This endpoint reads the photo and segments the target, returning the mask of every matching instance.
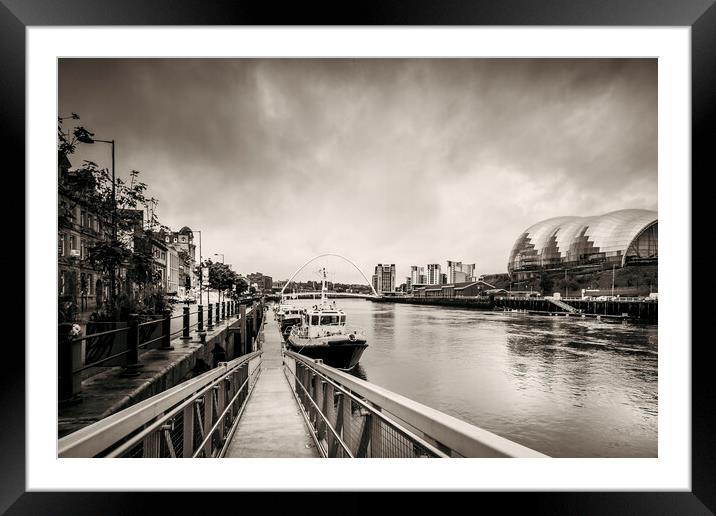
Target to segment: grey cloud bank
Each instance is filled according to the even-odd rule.
[[[137,168],[157,199],[160,219],[169,226],[201,229],[205,256],[219,251],[242,274],[258,270],[277,278],[287,278],[303,261],[320,252],[337,252],[354,259],[368,276],[378,262],[397,263],[399,280],[408,274],[409,265],[455,259],[477,263],[478,273],[504,272],[512,243],[521,231],[539,220],[557,215],[591,215],[624,208],[657,209],[657,61],[648,59],[62,59],[59,66],[59,116],[75,111],[98,137],[117,140],[117,169],[120,177]],[[85,147],[73,160],[90,159],[109,167],[108,149]]]

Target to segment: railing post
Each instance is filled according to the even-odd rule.
[[[242,304],[240,306],[240,312],[241,344],[242,354],[245,354],[251,352],[250,344],[247,333],[246,309],[246,305]]]
[[[183,458],[191,458],[194,451],[194,411],[196,407],[195,403],[191,403],[183,409]]]
[[[385,450],[384,449],[382,437],[382,423],[380,419],[371,413],[370,419],[371,429],[370,447],[371,453],[371,458],[379,458],[384,457]],[[380,407],[373,407],[380,412]]]
[[[183,306],[183,331],[181,339],[184,340],[190,340],[190,310],[189,306]]]
[[[203,333],[204,330],[203,325],[203,305],[199,304],[198,307],[198,314],[197,312],[198,318],[197,329],[197,333]]]
[[[324,396],[324,414],[327,420],[327,426],[331,428],[326,428],[326,436],[328,455],[330,457],[335,455],[335,440],[331,429],[335,429],[336,424],[335,413],[335,408],[334,404],[335,398],[334,388],[332,383],[326,381]]]
[[[221,306],[221,317],[222,321],[226,319],[226,301],[222,301]]]
[[[316,427],[318,438],[319,440],[323,440],[325,436],[325,426],[322,415],[325,415],[324,408],[324,394],[325,382],[320,375],[317,374],[314,380],[315,400],[317,406],[316,415]]]
[[[207,326],[208,331],[213,329],[212,317],[213,307],[212,303],[208,303],[207,317],[208,321]]]
[[[139,362],[138,355],[139,335],[138,318],[138,314],[129,314],[128,328],[127,333],[127,352],[126,356],[127,362],[125,367],[120,376],[130,377],[131,376],[137,376],[142,366]]]
[[[252,304],[252,321],[253,335],[257,335],[257,321],[258,317],[257,308],[257,304],[255,300]]]
[[[218,325],[220,321],[220,304],[218,301],[216,304],[215,317],[216,325]]]
[[[73,323],[61,323],[58,327],[58,402],[62,405],[78,403],[82,401],[81,392],[81,372],[73,373],[74,371],[82,366],[81,359],[81,339],[76,339],[71,334]]]
[[[171,350],[175,349],[171,345],[171,317],[172,311],[169,309],[165,309],[162,313],[163,317],[161,325],[162,327],[162,335],[161,344],[159,349],[164,350]]]

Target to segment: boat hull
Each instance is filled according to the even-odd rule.
[[[290,336],[286,344],[290,350],[296,352],[313,359],[321,359],[325,365],[346,370],[350,370],[358,364],[363,353],[368,346],[366,342],[361,340],[355,341],[347,339],[335,342],[328,345],[318,345],[306,343],[304,339],[294,339]]]

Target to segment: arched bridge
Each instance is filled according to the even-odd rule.
[[[379,297],[373,294],[341,292],[326,292],[326,297],[331,298],[347,298],[351,297],[356,298],[365,298],[367,299]],[[310,297],[320,298],[322,292],[318,291],[311,291],[309,292],[299,292],[284,294],[283,298],[287,299],[296,298],[312,298]],[[265,296],[269,299],[279,299],[283,296],[276,294],[272,296]]]
[[[322,253],[308,260],[295,271],[281,290],[281,295],[283,296],[287,287],[293,280],[307,265],[320,258],[330,256],[337,257],[342,259],[354,267],[358,271],[372,291],[374,295],[359,294],[355,296],[349,296],[352,297],[380,297],[380,296],[366,276],[361,270],[353,261],[342,255],[335,253]]]

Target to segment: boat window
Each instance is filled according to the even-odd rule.
[[[345,322],[345,315],[341,315],[340,318],[340,324],[344,324]]]
[[[318,325],[318,316],[315,315],[311,317],[311,324],[314,325]]]
[[[328,316],[329,315],[325,315],[321,317],[321,324],[324,325],[337,324],[338,322],[338,315]]]

